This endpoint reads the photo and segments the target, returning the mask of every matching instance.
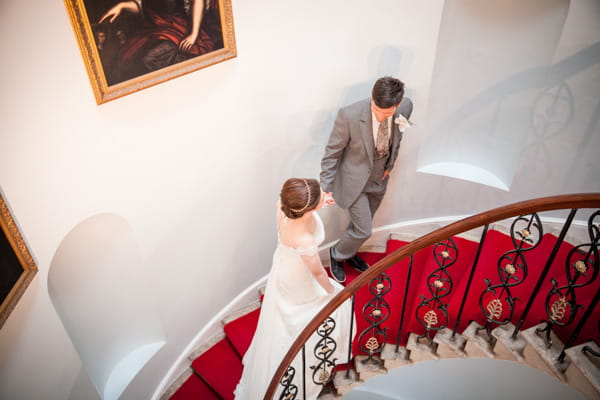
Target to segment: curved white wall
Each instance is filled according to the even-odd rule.
[[[48,291],[55,308],[77,351],[87,374],[102,400],[116,400],[134,377],[165,343],[164,332],[152,293],[149,289],[144,264],[131,228],[123,218],[110,214],[100,214],[89,218],[79,224],[69,232],[59,246],[51,263],[48,275]]]
[[[569,8],[570,0],[506,0],[501,2],[472,0],[453,0],[445,2],[436,57],[427,123],[428,131],[420,152],[419,171],[473,181],[508,191],[518,170],[523,148],[532,125],[532,106],[541,88],[545,88],[550,84],[544,73],[552,64],[565,24]]]
[[[0,2],[0,50],[4,56],[0,69],[0,184],[39,266],[38,274],[0,332],[0,398],[55,400],[93,398],[79,356],[51,302],[47,286],[48,270],[59,245],[73,228],[89,217],[101,213],[119,214],[130,225],[143,262],[149,291],[153,293],[167,342],[122,395],[123,400],[148,398],[175,360],[201,328],[229,301],[268,271],[275,240],[273,210],[280,185],[288,176],[318,176],[320,159],[338,107],[367,96],[371,85],[379,75],[390,74],[406,80],[415,108],[412,118],[416,124],[405,136],[389,192],[374,222],[378,226],[414,219],[466,214],[530,197],[576,191],[600,191],[598,158],[591,150],[599,147],[597,129],[573,146],[564,144],[565,136],[545,141],[551,153],[583,154],[560,160],[558,179],[525,179],[542,173],[520,163],[509,193],[449,178],[417,173],[417,156],[427,124],[429,92],[444,1],[381,0],[375,5],[356,0],[286,2],[273,0],[233,1],[238,57],[97,107],[63,2],[29,2],[6,0]],[[566,23],[573,31],[561,40],[560,60],[588,48],[599,32],[597,0],[572,1]],[[578,125],[592,121],[594,100],[584,94],[600,82],[593,52],[587,66],[568,81],[577,93]],[[333,240],[344,226],[343,213],[333,210],[327,213],[328,240]],[[42,371],[31,386],[29,377],[32,371]],[[566,164],[570,179],[561,171]],[[112,308],[123,304],[114,298]],[[215,151],[225,145],[226,152]]]

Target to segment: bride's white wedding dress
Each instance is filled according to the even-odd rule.
[[[278,216],[278,244],[273,257],[273,262],[267,283],[257,328],[251,344],[243,359],[244,368],[242,378],[235,391],[235,400],[262,400],[275,371],[293,342],[306,325],[326,303],[343,288],[339,283],[329,278],[335,289],[333,294],[328,294],[318,283],[300,256],[317,254],[319,244],[325,239],[323,223],[317,214],[313,212],[316,227],[312,245],[306,248],[296,248],[287,246],[280,241],[289,221],[279,209]],[[331,316],[335,322],[335,328],[331,334],[337,346],[330,360],[337,358],[336,364],[346,363],[352,313],[350,301],[346,301]],[[305,351],[306,361],[306,400],[316,399],[322,387],[313,382],[313,370],[309,367],[317,365],[319,361],[315,355],[315,345],[321,337],[314,333],[307,343]],[[293,383],[298,389],[296,399],[302,399],[302,360],[300,352],[292,364],[296,372]],[[283,387],[279,384],[274,399],[278,399]],[[318,381],[323,372],[322,368],[315,374]],[[327,374],[331,372],[331,368],[327,368]]]

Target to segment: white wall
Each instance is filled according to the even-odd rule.
[[[59,245],[72,228],[95,214],[111,213],[122,217],[131,227],[140,250],[150,292],[154,293],[167,343],[124,393],[123,399],[147,398],[182,350],[212,315],[252,282],[267,273],[275,238],[273,209],[281,182],[293,175],[317,177],[321,154],[338,106],[369,96],[370,86],[379,75],[392,74],[405,80],[416,106],[415,116],[423,115],[434,56],[442,0],[417,4],[411,1],[386,0],[376,8],[356,0],[308,1],[293,3],[270,0],[232,2],[239,57],[97,107],[65,7],[61,2],[28,2],[5,0],[0,4],[1,72],[0,185],[39,266],[38,274],[0,333],[0,398],[53,400],[91,396],[79,358],[50,300],[47,286],[48,268]],[[110,297],[105,299],[108,307],[117,306]]]
[[[280,184],[290,176],[318,177],[320,158],[338,107],[367,96],[374,79],[388,73],[406,81],[415,106],[413,118],[417,125],[406,134],[388,194],[376,218],[375,225],[436,216],[466,214],[522,199],[571,191],[600,191],[598,158],[589,151],[580,158],[572,157],[572,179],[536,180],[533,188],[522,180],[532,171],[520,164],[510,193],[463,181],[415,172],[421,136],[425,134],[431,77],[434,66],[443,1],[381,0],[373,4],[355,0],[289,2],[272,0],[232,1],[239,57],[97,107],[64,5],[59,2],[30,2],[3,0],[0,4],[0,89],[0,187],[39,266],[38,274],[0,332],[0,398],[32,400],[95,399],[78,356],[50,300],[47,285],[48,270],[56,250],[70,230],[84,220],[101,212],[121,216],[131,227],[140,253],[150,292],[154,294],[167,343],[123,394],[123,400],[147,398],[188,343],[210,318],[242,290],[267,272],[275,239],[273,209]],[[585,46],[597,31],[599,18],[591,18],[591,23],[574,30],[576,39],[567,41],[571,47]],[[329,241],[344,227],[339,212],[326,214]],[[590,83],[599,66],[595,62],[577,82]],[[598,148],[597,126],[585,145]],[[114,299],[106,298],[109,308],[120,305]],[[549,142],[553,153],[563,143]]]
[[[90,380],[104,400],[116,400],[131,381],[137,374],[166,342],[154,295],[150,290],[138,247],[131,228],[123,218],[110,214],[99,214],[85,220],[68,233],[57,250],[49,268],[48,279],[48,291],[53,304],[76,350]]]

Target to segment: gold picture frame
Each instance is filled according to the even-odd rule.
[[[90,80],[97,104],[101,104],[237,56],[232,13],[231,0],[183,0],[170,2],[158,0],[64,0],[66,5]]]
[[[0,302],[0,330],[10,314],[32,280],[38,269],[30,253],[3,197],[0,191],[0,279],[2,280]]]

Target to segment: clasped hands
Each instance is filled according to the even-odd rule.
[[[335,200],[333,197],[332,192],[323,192],[324,200],[324,205],[327,206],[335,204]],[[390,172],[391,171],[385,170],[384,171],[382,176],[382,180],[384,180],[389,176]]]

